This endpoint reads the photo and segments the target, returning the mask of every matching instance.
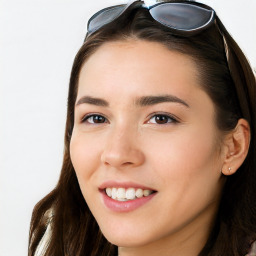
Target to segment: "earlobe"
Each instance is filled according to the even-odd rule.
[[[248,123],[245,119],[239,119],[239,120],[234,130],[233,130],[226,136],[225,141],[226,150],[225,151],[224,162],[222,168],[222,173],[225,175],[231,175],[235,173],[237,171],[244,161],[247,155],[249,149],[250,139],[250,127]]]

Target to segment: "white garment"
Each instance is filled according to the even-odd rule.
[[[34,256],[44,256],[47,248],[50,237],[51,231],[51,227],[50,223],[47,227],[46,231],[37,248]]]

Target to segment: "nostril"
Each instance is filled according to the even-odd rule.
[[[130,165],[134,163],[131,162],[125,162],[127,163],[123,163],[123,165]]]

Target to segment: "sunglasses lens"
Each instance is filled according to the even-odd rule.
[[[190,31],[197,30],[200,28],[206,27],[213,19],[214,14],[213,10],[209,10],[196,5],[187,4],[181,3],[166,3],[160,4],[155,6],[150,9],[150,13],[154,19],[164,25],[176,30],[185,31]]]
[[[120,6],[116,6],[107,8],[104,9],[92,16],[88,23],[88,27],[87,29],[89,33],[93,32],[103,26],[111,22],[117,18],[124,10],[126,7],[126,5],[118,5]]]

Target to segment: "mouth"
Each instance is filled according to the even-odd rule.
[[[122,183],[112,182],[108,182],[99,187],[99,191],[102,195],[104,205],[112,211],[117,212],[129,212],[141,207],[145,204],[151,201],[151,200],[157,193],[157,191],[147,187],[132,183]]]
[[[104,190],[107,196],[113,199],[114,200],[120,201],[124,201],[124,202],[133,200],[144,197],[147,197],[154,193],[156,193],[156,191],[147,189],[137,188],[126,188],[128,189],[121,187],[117,188],[113,187],[108,187],[104,189]]]

